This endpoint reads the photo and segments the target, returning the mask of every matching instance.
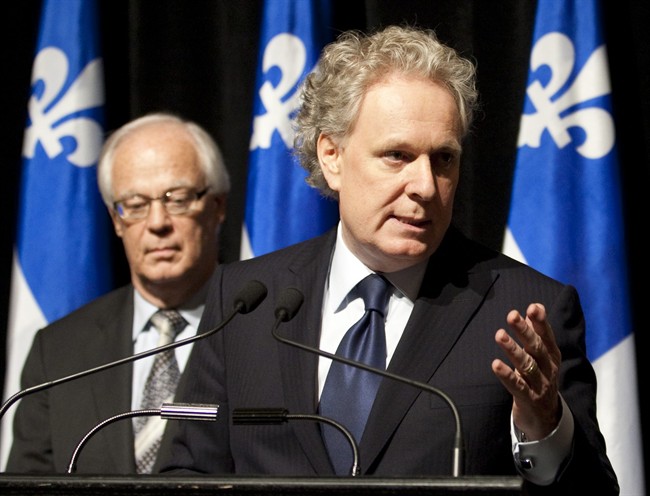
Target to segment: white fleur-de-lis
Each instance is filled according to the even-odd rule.
[[[606,50],[604,44],[595,49],[568,89],[554,99],[558,91],[567,83],[575,62],[575,51],[571,39],[560,33],[554,32],[541,37],[533,48],[531,56],[531,70],[535,71],[542,66],[548,66],[551,72],[551,77],[544,87],[538,80],[532,82],[527,89],[527,94],[536,109],[534,114],[523,114],[518,140],[518,148],[526,145],[533,148],[539,148],[542,134],[546,128],[558,147],[563,148],[573,141],[568,131],[572,127],[583,128],[584,140],[574,145],[578,153],[590,159],[596,159],[605,156],[614,147],[615,129],[611,114],[605,109],[593,106],[563,113],[575,105],[610,93],[610,89]]]
[[[103,130],[100,124],[93,119],[85,117],[67,117],[76,112],[100,106],[104,103],[103,72],[103,64],[100,58],[94,59],[86,65],[63,95],[61,94],[68,75],[69,65],[65,52],[55,47],[46,47],[37,54],[33,67],[32,84],[33,89],[39,82],[42,91],[34,92],[30,98],[28,105],[30,124],[26,129],[22,155],[28,159],[34,156],[37,143],[41,144],[49,158],[55,158],[64,151],[60,139],[69,136],[75,138],[76,147],[66,158],[73,164],[80,167],[92,166],[96,163],[103,138]]]
[[[301,39],[288,33],[283,33],[277,35],[270,40],[265,49],[263,57],[263,71],[266,75],[271,68],[276,67],[281,71],[281,77],[276,87],[266,80],[259,90],[260,98],[266,110],[263,114],[255,116],[250,144],[250,151],[259,148],[268,149],[271,145],[272,135],[276,129],[287,147],[292,148],[293,142],[292,113],[299,107],[299,96],[296,86],[304,70],[306,62],[306,49]]]

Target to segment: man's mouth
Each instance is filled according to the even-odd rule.
[[[400,223],[415,227],[422,228],[427,226],[431,224],[431,221],[427,219],[419,219],[403,217],[395,217]]]

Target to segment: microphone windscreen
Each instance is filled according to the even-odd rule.
[[[239,309],[240,313],[245,314],[250,312],[257,308],[262,301],[266,298],[267,292],[267,288],[262,282],[255,280],[250,280],[241,288],[234,301],[234,305],[235,309]]]
[[[282,319],[285,322],[291,320],[295,315],[301,306],[304,300],[303,294],[296,288],[288,287],[280,295],[277,301],[275,313],[276,318]]]

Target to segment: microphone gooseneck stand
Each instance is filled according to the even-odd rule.
[[[73,474],[76,470],[78,458],[83,448],[91,438],[95,434],[104,427],[122,419],[146,416],[153,416],[160,415],[161,419],[215,421],[217,420],[219,405],[175,403],[164,403],[160,409],[144,409],[125,412],[115,415],[101,422],[92,428],[81,440],[77,445],[73,453],[67,469],[67,474]]]
[[[350,471],[351,476],[356,476],[360,474],[359,453],[358,446],[351,432],[345,426],[331,418],[312,414],[290,414],[287,409],[281,408],[238,408],[233,410],[232,419],[234,425],[258,425],[279,424],[287,422],[292,419],[301,420],[310,420],[329,424],[340,431],[347,439],[352,450],[353,460]]]

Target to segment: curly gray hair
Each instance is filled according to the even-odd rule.
[[[337,193],[330,189],[322,173],[317,154],[317,141],[322,132],[339,142],[351,131],[356,121],[363,97],[370,87],[390,74],[396,73],[416,75],[444,85],[453,96],[458,108],[462,137],[466,135],[470,128],[477,105],[476,70],[474,63],[462,57],[452,48],[441,43],[433,30],[412,27],[390,26],[369,36],[356,30],[345,32],[334,42],[325,47],[315,68],[307,77],[301,86],[301,106],[297,113],[294,143],[294,153],[308,173],[307,183],[320,190],[324,196],[337,198]]]

